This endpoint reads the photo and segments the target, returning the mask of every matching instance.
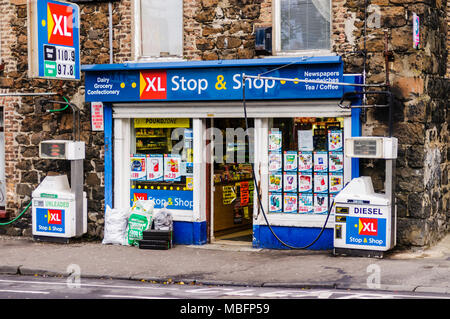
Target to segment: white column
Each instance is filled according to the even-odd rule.
[[[205,121],[201,119],[193,119],[193,142],[194,178],[193,185],[194,183],[193,196],[193,221],[206,221],[206,173],[205,143],[204,137],[205,133]]]
[[[258,183],[259,191],[261,198],[261,203],[265,213],[267,214],[268,210],[268,132],[269,122],[267,118],[256,118],[254,122],[255,129],[254,140],[254,166],[256,182]],[[259,224],[265,223],[258,199],[255,184],[254,201],[254,223]]]
[[[130,199],[130,189],[131,185],[130,180],[130,162],[131,142],[130,119],[114,119],[114,156],[113,154],[114,162],[114,208],[121,209],[129,209]]]

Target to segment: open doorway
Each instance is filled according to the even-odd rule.
[[[251,163],[253,159],[253,131],[254,123],[253,119],[248,119],[249,133],[245,129],[245,119],[214,119],[212,125],[212,140],[213,146],[211,171],[212,175],[212,183],[211,196],[212,200],[211,209],[212,213],[211,220],[211,238],[215,241],[230,241],[251,243],[253,228],[253,193],[254,187]]]

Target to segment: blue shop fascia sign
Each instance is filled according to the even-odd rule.
[[[326,57],[294,58],[277,58],[238,60],[199,61],[161,63],[134,63],[99,65],[86,65],[81,69],[86,73],[85,80],[85,97],[87,102],[97,101],[108,102],[188,101],[235,100],[242,100],[243,96],[242,80],[243,74],[255,76],[259,75],[280,78],[306,80],[325,81],[330,83],[307,83],[258,78],[247,78],[245,83],[245,97],[249,100],[280,99],[334,99],[341,98],[343,93],[343,87],[332,83],[343,82],[343,63],[340,56],[328,56]]]

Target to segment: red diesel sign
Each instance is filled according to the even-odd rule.
[[[73,10],[71,6],[62,5],[53,3],[47,3],[47,22],[48,42],[52,44],[56,44],[69,46],[73,46],[73,21],[72,23],[73,15]]]

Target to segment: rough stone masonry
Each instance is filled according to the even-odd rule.
[[[444,0],[425,0],[420,2],[407,0],[333,0],[331,28],[332,52],[343,56],[346,73],[362,73],[365,64],[367,83],[381,83],[385,81],[384,29],[388,31],[388,50],[392,56],[389,66],[389,82],[396,97],[394,115],[394,134],[399,140],[399,154],[396,170],[396,193],[398,209],[398,244],[408,246],[424,246],[433,244],[448,232],[450,223],[449,198],[449,167],[450,151],[449,130],[450,114],[448,110],[449,99],[448,56],[449,4]],[[82,140],[86,142],[85,177],[85,190],[88,195],[89,227],[88,238],[102,239],[104,218],[103,171],[103,133],[90,131],[90,107],[84,100],[83,78],[79,83],[27,78],[27,19],[26,0],[0,0],[1,63],[4,67],[0,75],[0,89],[5,92],[55,92],[82,106]],[[63,139],[71,134],[71,114],[45,114],[36,105],[34,97],[8,97],[0,99],[4,114],[5,146],[5,167],[7,195],[7,212],[10,217],[17,216],[30,200],[31,192],[50,171],[66,173],[69,169],[66,162],[39,160],[37,142],[50,137]],[[206,60],[256,58],[254,32],[258,26],[273,26],[273,0],[183,0],[184,45],[183,58],[189,60]],[[82,64],[109,63],[108,14],[108,3],[81,4],[81,36]],[[133,43],[134,8],[131,0],[113,2],[113,40],[114,64],[134,60],[137,55]],[[376,108],[363,111],[363,135],[387,135],[387,110]],[[378,192],[383,190],[384,172],[383,161],[367,160],[362,162],[362,174],[371,176]],[[12,235],[30,235],[31,211],[11,226],[0,228],[0,232]],[[419,15],[421,23],[420,32],[421,43],[417,50],[412,47],[412,12]],[[384,103],[370,96],[368,103]],[[363,32],[366,24],[366,38]]]

